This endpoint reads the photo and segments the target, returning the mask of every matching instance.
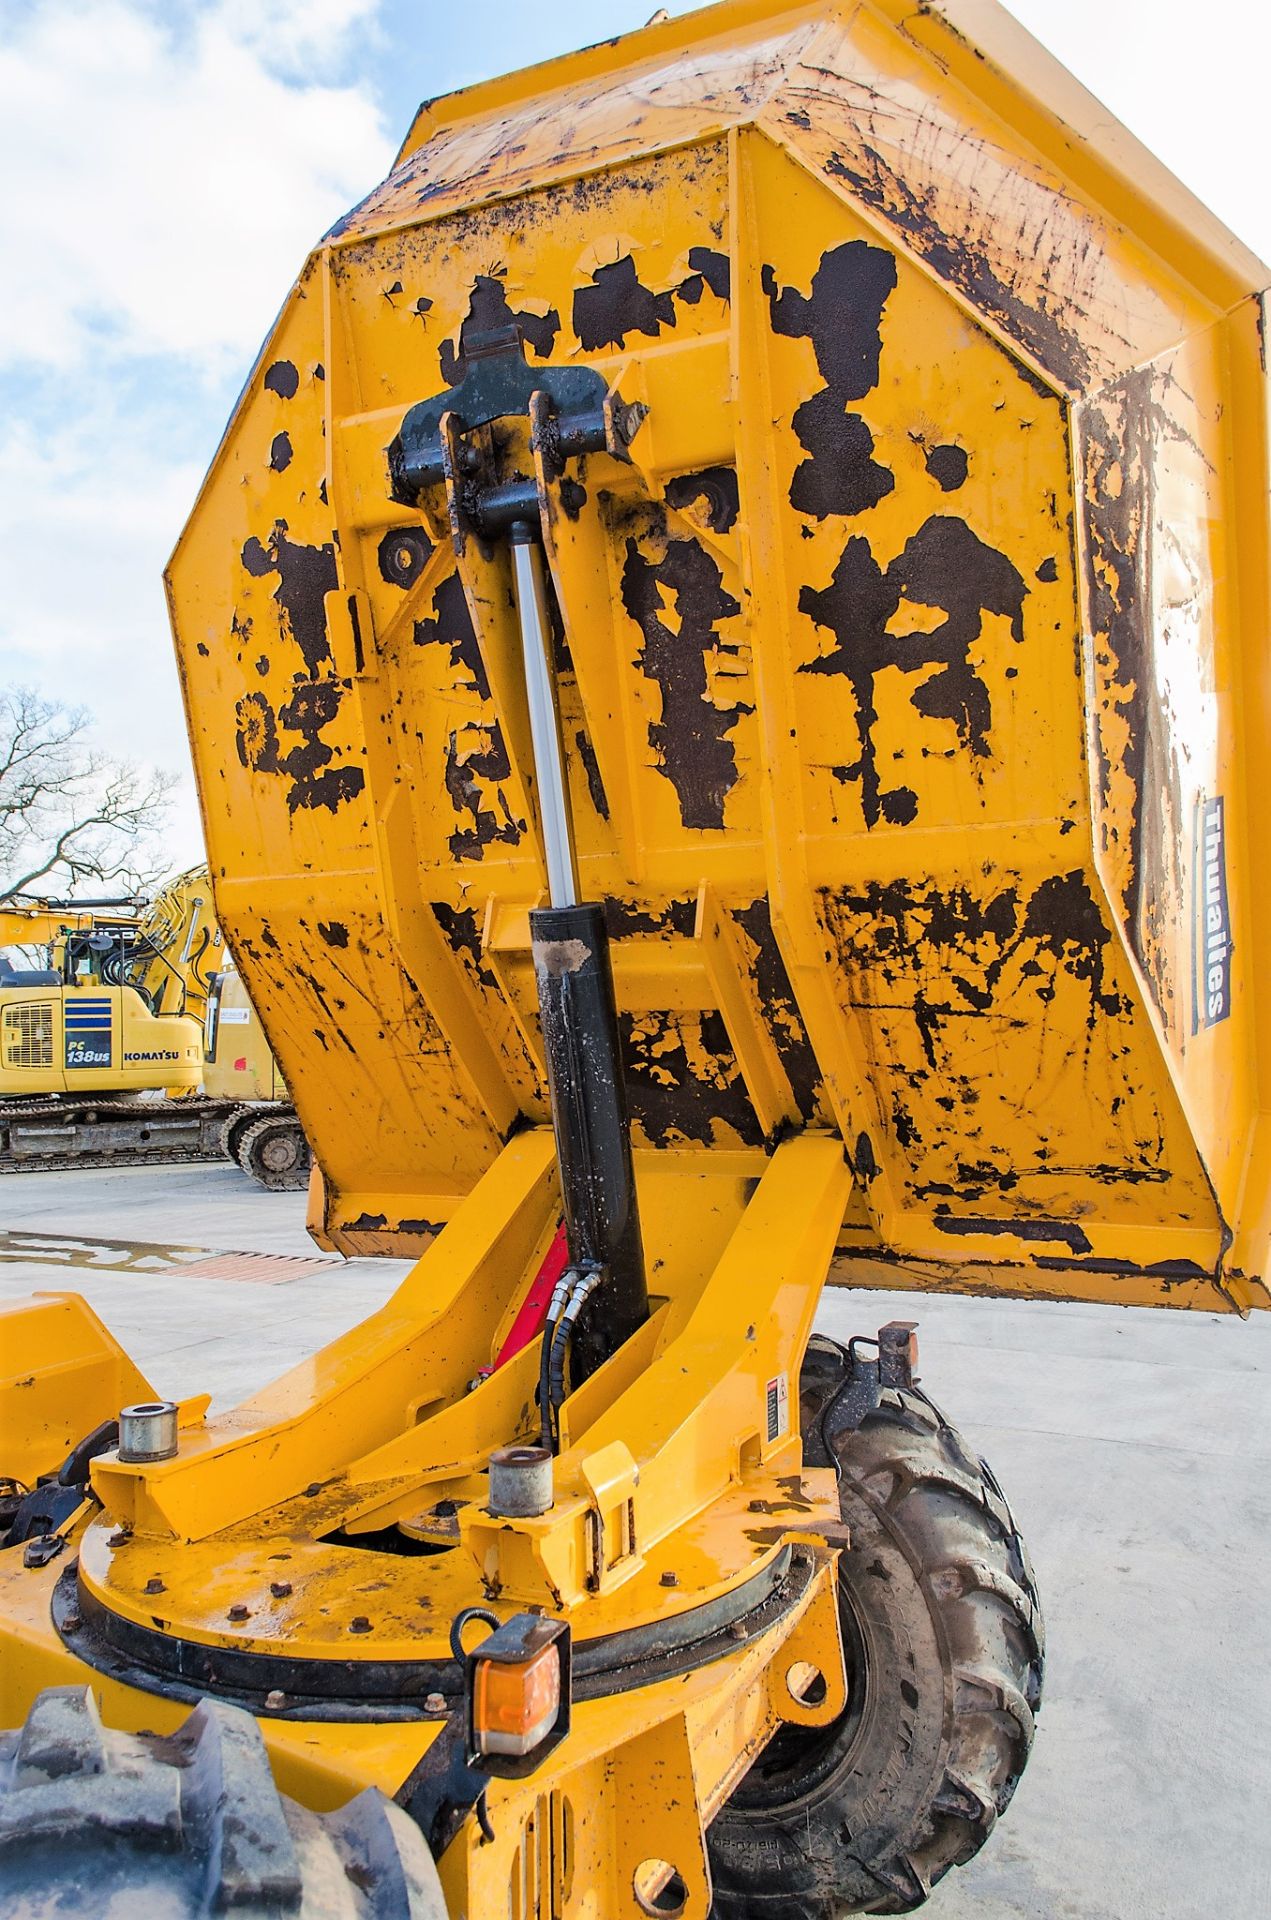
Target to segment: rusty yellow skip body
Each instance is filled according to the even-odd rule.
[[[996,10],[731,3],[423,109],[391,177],[315,251],[260,358],[168,574],[220,920],[315,1150],[314,1230],[346,1251],[429,1246],[385,1308],[230,1414],[177,1408],[175,1453],[66,1463],[73,1505],[27,1565],[0,1553],[10,1723],[44,1686],[93,1680],[113,1728],[173,1728],[202,1692],[255,1714],[279,1780],[313,1813],[373,1786],[457,1919],[610,1920],[637,1913],[734,1920],[908,1911],[984,1841],[1020,1777],[1040,1699],[1043,1633],[1028,1559],[997,1484],[914,1386],[907,1324],[844,1350],[808,1341],[826,1270],[864,1281],[1243,1309],[1268,1303],[1268,901],[1252,809],[1269,746],[1265,273]],[[585,1037],[570,1098],[597,1091],[591,1030],[558,1014],[602,966],[606,921],[632,1117],[642,1250],[631,1325],[585,1368],[564,1363],[572,1311],[602,1313],[628,1268],[579,1260],[559,1036]],[[572,1728],[542,1718],[519,1776],[482,1746],[459,1626],[474,1605],[519,1647],[572,1647]],[[0,1439],[35,1391],[48,1472],[67,1433],[50,1331],[67,1309],[14,1317]],[[101,1420],[128,1365],[96,1323],[76,1320],[75,1410]],[[563,1203],[573,1269],[544,1301]],[[514,1467],[550,1475],[546,1496],[505,1492]],[[592,914],[595,950],[543,928]],[[552,785],[557,717],[567,793]]]
[[[313,254],[258,365],[169,574],[219,910],[323,1168],[321,1229],[338,1245],[384,1244],[448,1217],[520,1117],[545,1118],[525,915],[544,887],[505,563],[450,544],[441,501],[394,505],[384,458],[408,406],[453,382],[476,335],[515,322],[531,366],[589,366],[649,412],[626,465],[595,455],[547,498],[550,567],[569,642],[562,675],[567,755],[585,891],[609,902],[637,1140],[762,1151],[790,1127],[838,1128],[859,1178],[841,1245],[847,1276],[1206,1306],[1261,1304],[1268,1211],[1266,933],[1251,771],[1266,759],[1267,418],[1260,268],[998,11],[729,6],[426,107],[392,175]]]

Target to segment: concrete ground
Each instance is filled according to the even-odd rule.
[[[920,1321],[923,1382],[993,1464],[1030,1541],[1049,1623],[1047,1695],[1034,1757],[1011,1812],[978,1861],[943,1882],[926,1909],[937,1920],[1264,1920],[1271,1915],[1271,1664],[1263,1642],[1271,1577],[1271,1316],[1245,1325],[1231,1317],[839,1291],[826,1295],[818,1325],[841,1338],[899,1316]],[[230,1404],[380,1303],[405,1263],[318,1257],[304,1233],[304,1195],[264,1194],[229,1166],[5,1176],[0,1182],[0,1299],[64,1287],[82,1292],[166,1395],[210,1390]],[[279,1256],[256,1264],[208,1259],[226,1252]]]

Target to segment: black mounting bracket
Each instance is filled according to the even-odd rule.
[[[456,481],[462,491],[465,515],[484,532],[492,533],[521,519],[537,519],[537,488],[532,478],[498,482],[490,470],[489,450],[461,439],[503,418],[520,417],[533,420],[533,444],[549,473],[558,474],[569,457],[602,450],[623,461],[647,410],[639,403],[628,405],[609,390],[603,377],[591,367],[531,367],[520,332],[512,326],[467,340],[461,381],[410,408],[388,450],[391,498],[402,505],[417,506],[421,492],[448,477],[448,440],[455,449]]]

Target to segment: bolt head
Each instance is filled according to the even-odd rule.
[[[273,1689],[267,1693],[265,1701],[266,1708],[272,1711],[279,1711],[286,1705],[286,1693],[279,1689]]]
[[[240,1622],[249,1618],[249,1609],[245,1604],[235,1603],[228,1609],[228,1617],[231,1621]]]
[[[671,1570],[665,1570],[660,1577],[660,1584],[664,1587],[672,1588],[679,1585],[677,1573]]]
[[[151,1595],[163,1593],[166,1589],[163,1580],[157,1576],[153,1576],[145,1583],[144,1592]]]
[[[424,1697],[424,1711],[430,1714],[444,1714],[447,1710],[447,1703],[444,1695],[438,1692],[431,1692]]]
[[[293,1590],[290,1581],[276,1581],[271,1583],[270,1590],[272,1596],[276,1598],[282,1598],[290,1596]]]
[[[349,1625],[349,1630],[354,1633],[367,1633],[371,1631],[371,1623],[367,1616],[354,1616]]]

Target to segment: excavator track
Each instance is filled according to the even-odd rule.
[[[220,1133],[233,1102],[192,1099],[175,1102],[103,1097],[63,1098],[53,1097],[0,1102],[0,1173],[45,1171],[56,1169],[199,1162],[224,1158]]]

